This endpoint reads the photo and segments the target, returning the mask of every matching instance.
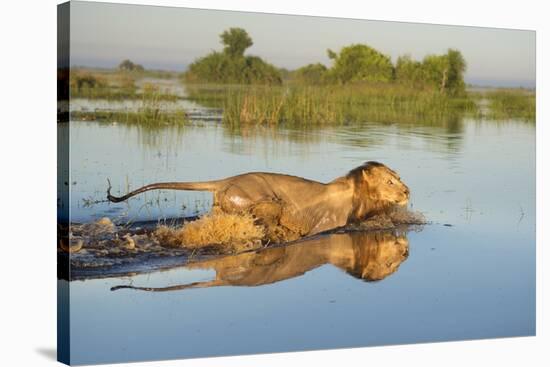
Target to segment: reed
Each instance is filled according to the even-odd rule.
[[[200,92],[195,91],[193,95],[198,95],[213,107],[223,107],[223,122],[230,125],[250,124],[263,125],[290,125],[303,126],[308,125],[312,126],[370,121],[383,122],[413,122],[444,119],[454,115],[468,113],[474,115],[479,112],[476,103],[467,97],[452,97],[430,90],[416,90],[398,85],[383,84],[381,85],[360,85],[344,86],[340,85],[320,86],[295,85],[279,86],[260,86],[234,87],[226,89],[223,94],[218,91],[208,90],[205,95],[200,96]]]
[[[505,119],[514,118],[530,122],[534,122],[536,118],[536,96],[533,92],[523,89],[505,89],[503,90],[498,90],[486,93],[484,96],[488,102],[488,117],[495,119]]]

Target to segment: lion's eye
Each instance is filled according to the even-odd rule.
[[[393,181],[392,180],[388,180],[387,182],[389,185],[393,185]]]

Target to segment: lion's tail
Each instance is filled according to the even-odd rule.
[[[107,192],[107,199],[112,202],[119,202],[124,201],[134,196],[147,191],[160,189],[181,190],[208,191],[215,191],[219,188],[223,181],[191,182],[173,182],[155,183],[147,185],[130,192],[125,195],[118,197],[111,195],[110,191],[111,187],[110,182]]]

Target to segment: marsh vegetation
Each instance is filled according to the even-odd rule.
[[[253,45],[253,41],[244,29],[238,28],[231,28],[220,34],[220,39],[224,47],[222,52],[214,51],[192,63],[184,74],[183,77],[186,82],[197,83],[251,84],[281,84],[282,80],[278,69],[257,56],[244,56],[245,50]]]
[[[496,89],[485,91],[468,91],[463,77],[468,64],[458,49],[451,49],[440,55],[431,54],[418,61],[407,55],[401,55],[393,64],[390,57],[367,45],[354,43],[338,51],[326,50],[333,65],[329,66],[319,63],[308,64],[295,70],[280,69],[256,56],[244,54],[254,42],[243,28],[230,28],[219,36],[224,49],[209,54],[194,61],[182,75],[173,72],[149,71],[129,60],[122,61],[116,70],[97,70],[77,69],[71,73],[71,97],[113,100],[140,100],[143,106],[137,111],[91,111],[74,113],[72,118],[90,120],[112,120],[148,124],[180,124],[186,121],[186,111],[166,113],[159,105],[159,101],[175,101],[183,98],[210,107],[222,109],[222,123],[232,126],[249,125],[322,126],[338,124],[351,124],[364,121],[422,123],[466,117],[500,119],[518,118],[527,121],[535,121],[535,91],[524,89]],[[166,88],[160,88],[154,80],[176,79],[185,85],[186,94],[182,95]]]
[[[127,70],[128,66],[124,68],[110,69],[99,69],[78,67],[71,69],[69,81],[71,98],[105,99],[112,100],[138,99],[155,97],[155,99],[168,100],[174,101],[179,97],[168,90],[162,90],[156,85],[152,83],[146,83],[140,88],[136,85],[136,81],[140,80],[155,79],[172,79],[177,77],[176,73],[165,71],[137,69]]]
[[[231,125],[250,124],[265,125],[308,126],[316,126],[369,121],[386,122],[409,122],[432,121],[466,115],[475,117],[479,112],[476,102],[466,96],[452,98],[429,90],[421,91],[395,84],[361,85],[314,85],[293,84],[282,86],[219,86],[189,85],[187,89],[192,100],[223,109],[223,122]]]
[[[506,119],[511,117],[534,122],[536,117],[536,95],[532,91],[521,89],[501,89],[499,90],[490,91],[481,96],[483,97],[489,102],[489,110],[488,117],[497,120],[502,119]]]

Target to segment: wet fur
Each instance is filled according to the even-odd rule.
[[[406,185],[402,183],[397,173],[380,163],[370,161],[352,170],[347,174],[326,184],[300,177],[281,174],[260,172],[243,174],[216,181],[198,182],[180,182],[158,183],[145,186],[120,197],[113,197],[108,189],[108,200],[115,202],[119,202],[146,191],[160,189],[211,191],[214,195],[214,210],[230,214],[250,214],[261,224],[266,227],[268,238],[274,241],[288,241],[341,227],[351,222],[357,222],[382,211],[393,205],[407,203],[409,191]]]

